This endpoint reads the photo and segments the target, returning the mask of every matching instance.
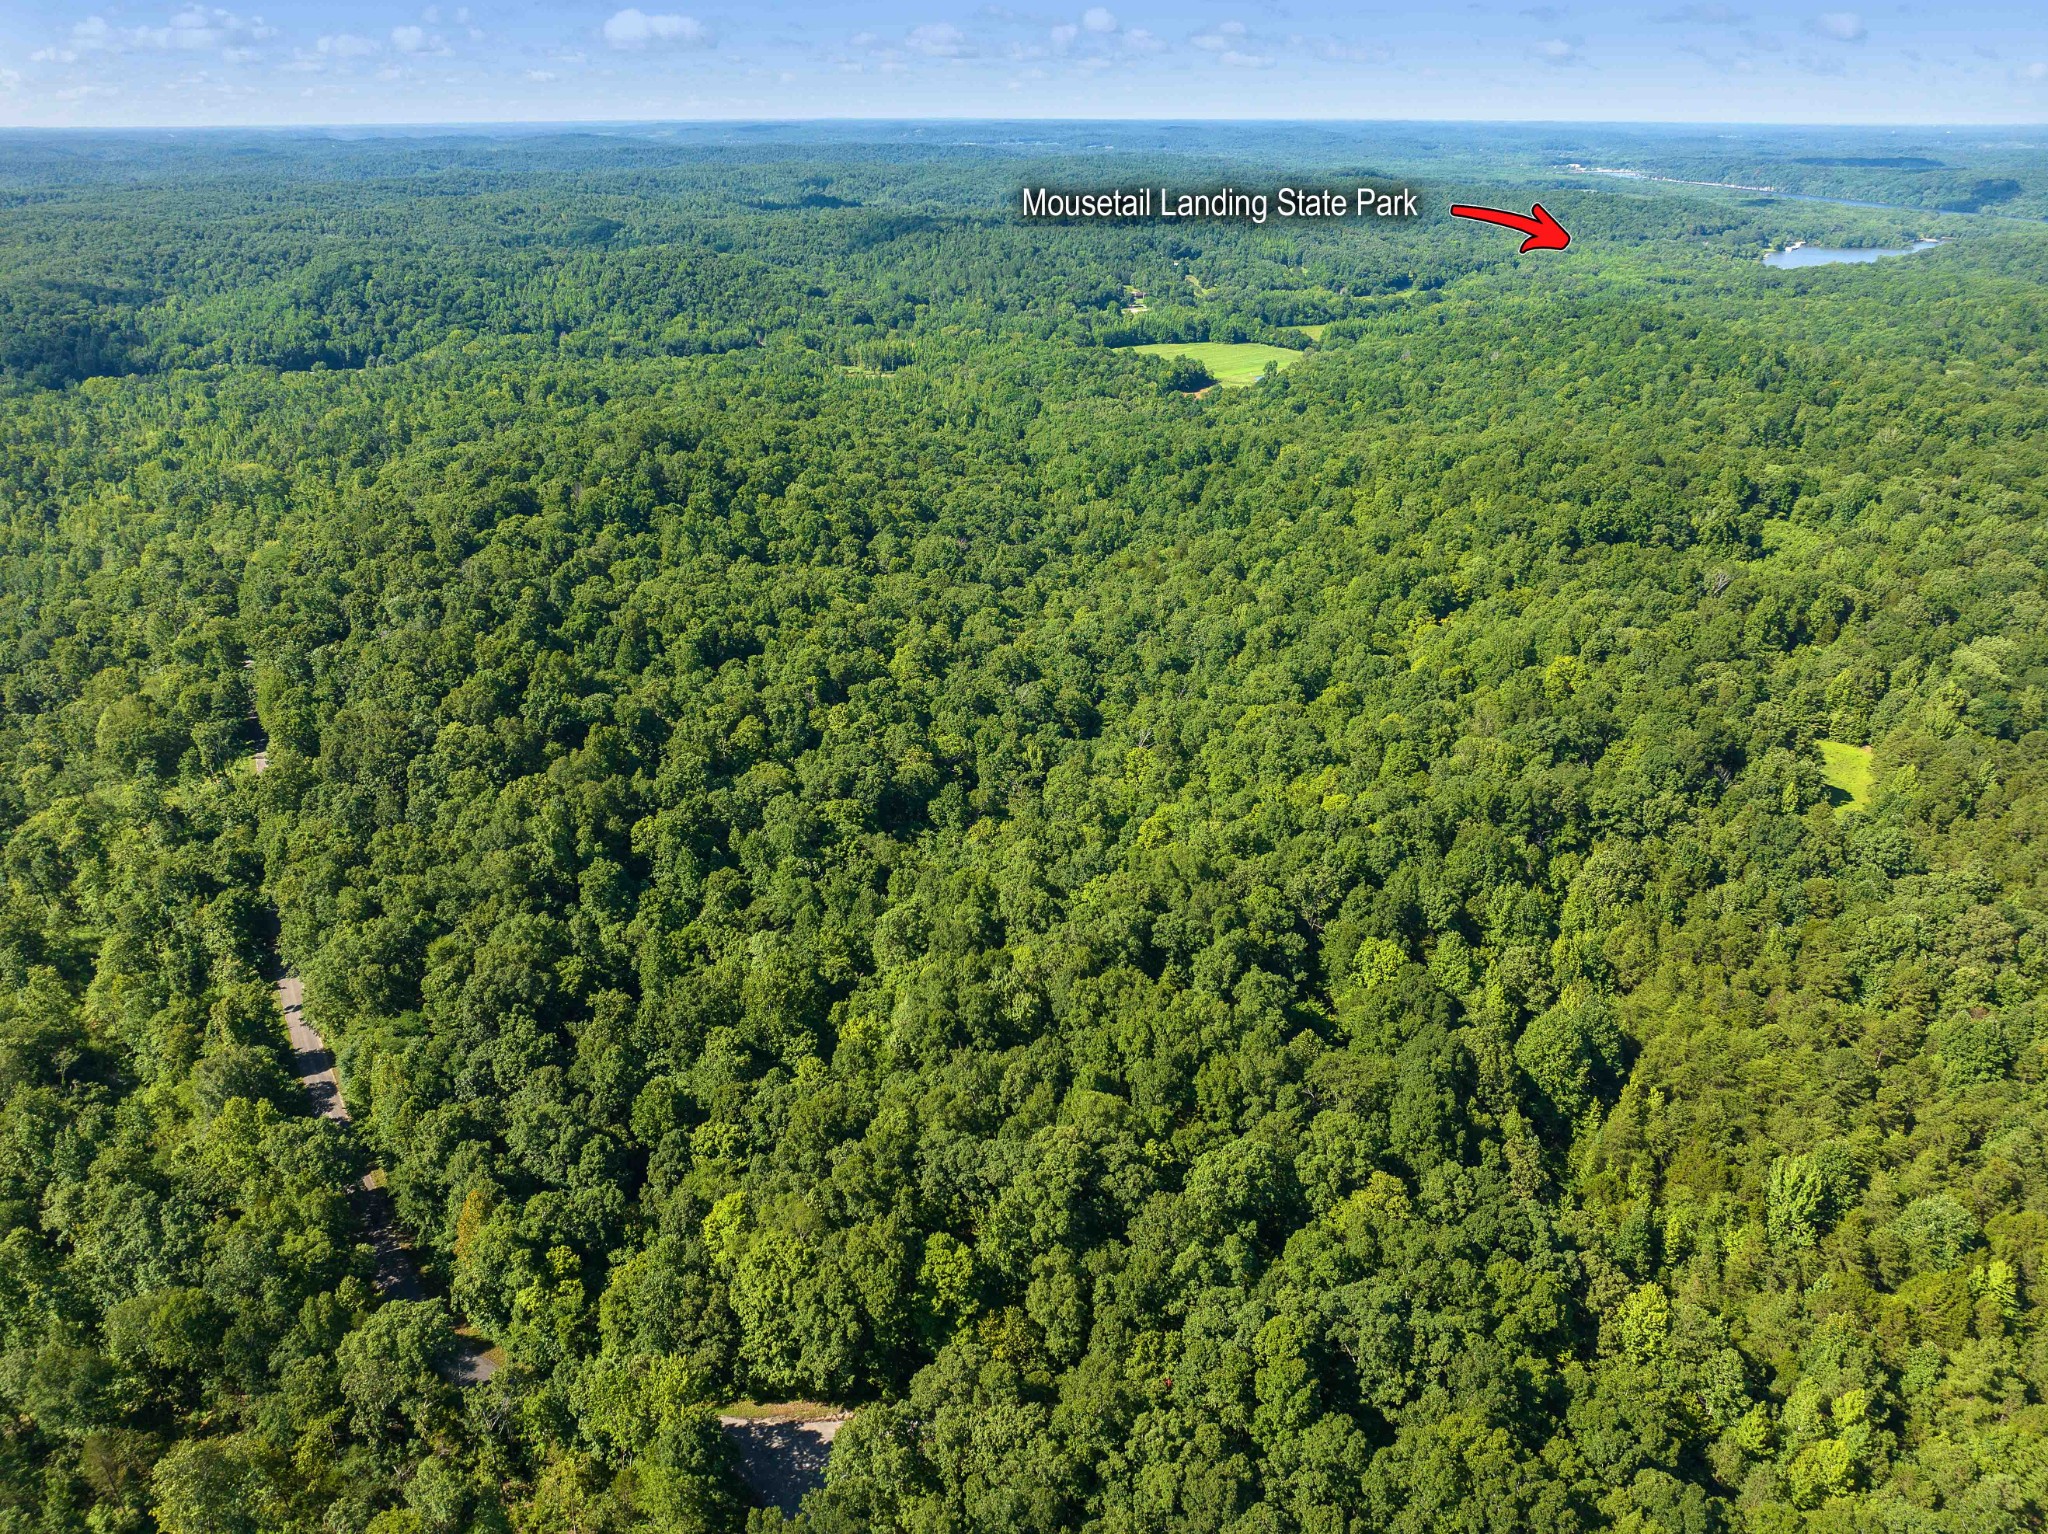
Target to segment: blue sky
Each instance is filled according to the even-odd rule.
[[[1738,0],[1646,0],[1636,5],[1431,3],[1370,7],[1319,0],[1079,6],[1030,0],[840,0],[840,4],[661,0],[592,3],[238,0],[230,7],[99,0],[0,0],[0,125],[159,125],[843,117],[1436,118],[1878,123],[2042,123],[2048,120],[2048,10],[2035,3],[1769,7]]]

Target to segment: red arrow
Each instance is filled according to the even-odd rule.
[[[1522,253],[1537,249],[1565,249],[1572,236],[1538,203],[1532,207],[1532,216],[1526,217],[1502,210],[1466,205],[1454,205],[1450,211],[1456,216],[1505,226],[1529,236],[1519,248]]]

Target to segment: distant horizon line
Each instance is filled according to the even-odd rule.
[[[1450,117],[994,117],[936,114],[913,116],[850,116],[777,117],[453,119],[216,123],[101,123],[0,125],[0,136],[115,134],[535,132],[572,130],[627,131],[666,128],[789,128],[922,126],[1105,127],[1193,127],[1206,128],[1403,126],[1514,128],[1568,127],[1679,130],[1811,130],[1956,133],[2048,131],[2048,120],[2015,122],[1652,119],[1552,117],[1504,118]]]

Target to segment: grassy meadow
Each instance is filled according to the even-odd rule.
[[[1217,383],[1227,387],[1246,386],[1257,382],[1269,361],[1283,370],[1304,355],[1299,351],[1261,343],[1203,343],[1158,343],[1138,345],[1130,349],[1137,352],[1167,357],[1188,357],[1202,366]]]

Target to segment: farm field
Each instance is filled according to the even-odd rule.
[[[1260,343],[1202,343],[1159,343],[1138,345],[1129,349],[1142,353],[1166,357],[1187,357],[1198,363],[1220,384],[1226,387],[1247,386],[1258,382],[1269,362],[1284,370],[1304,355],[1296,350]]]

